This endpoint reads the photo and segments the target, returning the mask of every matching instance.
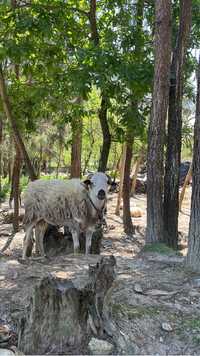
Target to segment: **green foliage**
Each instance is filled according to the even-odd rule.
[[[95,169],[98,165],[100,146],[102,141],[98,116],[102,93],[107,96],[109,105],[108,112],[109,125],[113,141],[109,160],[109,164],[112,169],[119,156],[120,145],[123,141],[128,130],[139,141],[146,143],[146,129],[150,113],[154,58],[153,47],[154,23],[154,1],[145,3],[143,25],[142,29],[138,24],[137,9],[137,2],[116,0],[105,0],[97,1],[97,10],[96,15],[99,38],[98,46],[91,39],[91,30],[88,17],[91,2],[84,0],[70,0],[66,2],[59,0],[50,1],[46,0],[32,0],[30,4],[18,2],[16,8],[12,8],[10,1],[2,1],[0,7],[0,61],[2,65],[14,116],[21,131],[28,145],[31,157],[39,167],[40,162],[52,160],[52,165],[57,166],[61,152],[61,165],[70,165],[71,130],[69,124],[73,122],[80,116],[83,120],[83,168],[88,163],[88,168]],[[184,89],[185,97],[194,100],[194,88],[189,79],[196,65],[196,60],[192,49],[198,47],[200,35],[199,16],[199,0],[194,0],[193,5],[193,20],[192,31],[185,70],[185,75],[187,82]],[[178,27],[179,1],[173,1],[173,47],[174,45]],[[188,122],[184,126],[184,142],[191,142]],[[0,103],[0,112],[2,107]]]
[[[0,192],[0,202],[3,202],[6,198],[9,192],[10,188],[10,186],[7,180],[8,179],[2,179],[2,188]]]

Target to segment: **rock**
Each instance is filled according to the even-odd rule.
[[[95,338],[92,338],[88,346],[88,347],[90,354],[95,355],[111,355],[113,353],[114,347],[112,344],[106,341]]]
[[[173,329],[170,323],[164,322],[164,324],[163,322],[161,326],[163,330],[169,332],[173,331]]]
[[[143,294],[143,290],[141,285],[139,283],[135,283],[134,286],[134,291],[137,293]]]

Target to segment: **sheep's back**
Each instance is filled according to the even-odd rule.
[[[66,182],[57,180],[46,181],[42,180],[38,180],[30,183],[24,196],[24,201],[25,211],[24,222],[25,224],[33,222],[33,221],[43,219],[48,222],[54,224],[60,225],[64,224],[67,220],[72,219],[84,219],[87,214],[87,194],[86,190],[79,179],[72,179]]]

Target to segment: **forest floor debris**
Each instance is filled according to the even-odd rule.
[[[105,329],[110,338],[112,353],[125,354],[156,354],[160,355],[177,354],[200,354],[200,275],[194,274],[184,269],[184,256],[187,250],[187,238],[189,219],[191,188],[188,188],[183,205],[183,213],[180,213],[179,226],[181,245],[184,241],[184,248],[178,254],[160,244],[151,248],[144,248],[144,243],[146,216],[146,198],[143,194],[131,199],[131,203],[141,209],[143,213],[141,217],[132,219],[137,228],[134,237],[124,235],[122,217],[114,215],[116,200],[116,193],[109,196],[107,221],[108,228],[104,235],[101,254],[106,255],[114,254],[117,262],[116,271],[116,279],[106,296],[103,308]],[[44,261],[30,260],[24,266],[20,261],[24,233],[22,229],[15,237],[4,256],[0,257],[0,348],[5,348],[6,343],[1,343],[7,337],[7,345],[10,349],[10,339],[8,329],[12,335],[17,334],[17,321],[22,314],[31,294],[32,289],[45,274],[54,273],[64,278],[71,279],[75,273],[81,274],[88,269],[88,264],[97,260],[98,256],[93,255],[88,257],[82,255],[75,257],[71,255],[66,256],[62,255],[54,257]],[[13,226],[0,222],[0,250],[4,245]],[[17,342],[13,337],[13,345],[16,346]],[[7,235],[2,233],[7,230]]]

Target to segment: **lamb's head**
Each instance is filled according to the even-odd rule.
[[[98,172],[92,175],[86,180],[84,182],[85,185],[88,190],[88,191],[90,198],[97,209],[101,210],[105,205],[106,199],[107,199],[108,183],[108,178],[105,173],[101,172]]]

